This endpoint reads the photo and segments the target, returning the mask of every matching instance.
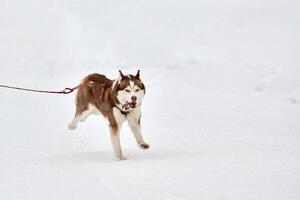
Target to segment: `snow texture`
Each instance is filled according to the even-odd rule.
[[[121,139],[126,161],[114,161],[107,124],[101,117],[92,116],[74,132],[68,131],[67,126],[74,114],[74,95],[52,95],[0,89],[0,200],[83,200],[138,199],[149,200],[158,199],[179,200],[186,199],[197,200],[300,200],[300,44],[300,3],[295,0],[227,0],[223,1],[209,0],[197,1],[151,0],[92,0],[88,1],[78,0],[0,0],[0,84],[5,84],[40,89],[60,89],[77,85],[82,77],[93,72],[103,73],[112,78],[116,78],[120,68],[126,73],[135,73],[139,67],[147,89],[142,108],[142,127],[145,139],[150,145],[149,151],[143,151],[138,148],[127,125],[122,128]]]

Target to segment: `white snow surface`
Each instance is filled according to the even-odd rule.
[[[137,69],[141,69],[141,76],[146,86],[146,94],[142,107],[142,128],[145,139],[151,146],[146,152],[138,148],[128,126],[124,126],[121,133],[122,146],[127,161],[114,161],[107,124],[102,117],[92,116],[84,123],[80,123],[76,131],[68,131],[67,126],[74,114],[74,93],[69,95],[38,94],[0,88],[0,200],[85,200],[136,199],[151,200],[155,199],[230,200],[300,200],[300,29],[299,0],[227,0],[223,1],[209,0],[198,1],[194,0],[177,1],[171,0],[92,0],[88,1],[78,0],[0,0],[0,84],[42,89],[58,90],[77,85],[82,77],[93,72],[106,74],[110,78],[118,78],[117,70],[122,69],[124,73],[136,73]]]

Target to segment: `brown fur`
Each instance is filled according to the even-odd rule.
[[[131,79],[139,88],[146,90],[143,84],[140,80],[138,76],[129,75],[130,79],[126,76],[122,76],[120,84],[116,84],[113,88],[113,80],[108,79],[105,75],[95,73],[87,76],[82,80],[80,86],[79,84],[76,100],[76,112],[75,116],[79,115],[83,112],[88,109],[89,104],[91,104],[98,108],[101,113],[109,120],[109,126],[113,129],[111,129],[114,134],[117,128],[117,123],[113,115],[113,108],[119,102],[117,98],[117,94],[118,90],[122,90],[128,86]]]
[[[70,130],[75,129],[79,121],[83,121],[91,114],[100,112],[105,117],[108,119],[112,142],[116,158],[120,161],[124,159],[122,152],[119,135],[121,126],[125,120],[127,120],[138,144],[143,149],[149,149],[149,144],[145,143],[142,135],[140,123],[141,114],[140,107],[136,107],[136,105],[140,106],[145,92],[145,87],[140,78],[139,70],[136,75],[128,75],[124,76],[120,70],[120,78],[117,80],[111,80],[100,74],[91,74],[83,78],[78,88],[76,99],[76,111],[74,119],[69,125]],[[130,81],[135,82],[133,87]],[[89,106],[93,105],[96,109]],[[131,97],[131,101],[127,99]],[[141,101],[137,101],[138,98]],[[136,86],[134,90],[132,89]],[[117,99],[119,98],[121,102]]]
[[[107,78],[103,75],[95,73],[87,76],[82,80],[80,86],[79,84],[76,100],[76,116],[87,110],[90,103],[99,109],[99,110],[104,116],[108,118],[110,126],[116,128],[117,124],[113,116],[112,108],[118,101],[116,97],[116,93],[117,91],[112,89],[113,81]]]

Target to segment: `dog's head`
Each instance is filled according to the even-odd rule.
[[[145,87],[143,83],[140,78],[140,71],[139,69],[135,76],[130,74],[128,75],[123,75],[123,74],[119,69],[120,76],[116,83],[115,88],[116,86],[116,92],[117,98],[121,105],[123,110],[132,110],[139,106],[141,103],[145,94]]]

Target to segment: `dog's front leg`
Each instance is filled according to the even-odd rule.
[[[125,118],[118,109],[114,108],[113,107],[113,111],[112,115],[109,116],[109,123],[112,145],[114,150],[115,156],[117,160],[125,160],[125,157],[123,157],[120,140],[120,131]]]
[[[128,117],[127,117],[129,125],[139,146],[143,149],[147,149],[151,146],[145,142],[142,135],[140,122],[141,118],[141,116],[140,109],[137,109],[128,114]]]
[[[125,158],[123,156],[121,147],[120,138],[120,128],[116,126],[110,126],[110,128],[111,140],[115,156],[116,159],[119,160],[125,160]]]

